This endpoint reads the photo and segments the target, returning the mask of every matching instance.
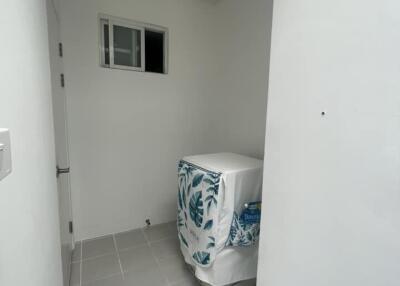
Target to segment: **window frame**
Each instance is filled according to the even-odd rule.
[[[163,73],[149,72],[146,73],[164,74],[168,74],[169,52],[169,42],[168,35],[169,31],[168,28],[152,24],[145,23],[112,16],[105,14],[99,14],[98,17],[100,37],[99,38],[100,62],[100,66],[106,68],[126,70],[145,72],[146,65],[145,60],[145,34],[146,30],[163,34],[164,41],[163,45],[164,51],[164,62]],[[141,67],[135,67],[120,65],[116,65],[114,62],[114,50],[113,31],[114,25],[120,26],[132,29],[139,30],[141,39],[141,50],[140,54],[141,60]],[[109,43],[109,58],[110,64],[105,64],[104,26],[108,23]]]

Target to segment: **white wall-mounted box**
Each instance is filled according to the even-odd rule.
[[[0,181],[11,173],[12,170],[11,155],[10,137],[9,130],[0,128]]]

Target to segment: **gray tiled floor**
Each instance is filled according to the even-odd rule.
[[[188,269],[184,262],[179,249],[179,243],[176,233],[176,227],[175,222],[152,226],[150,227],[84,241],[76,244],[72,259],[71,286],[166,286],[198,286],[198,283]],[[254,281],[246,284],[235,284],[235,286],[252,286],[256,284]]]

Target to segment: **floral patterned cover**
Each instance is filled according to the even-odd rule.
[[[230,231],[229,237],[226,243],[226,246],[250,246],[257,242],[259,238],[260,232],[260,223],[255,223],[247,224],[235,211],[233,220]]]
[[[219,190],[221,179],[221,173],[210,171],[185,161],[181,160],[178,165],[178,212],[177,219],[178,235],[180,240],[181,246],[186,248],[190,254],[194,263],[203,267],[209,267],[213,262],[217,253],[216,245],[218,216],[219,214],[218,208],[221,199]],[[234,217],[226,246],[248,246],[253,244],[258,240],[259,234],[259,224],[247,224],[234,212]]]

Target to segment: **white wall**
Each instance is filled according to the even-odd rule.
[[[210,76],[206,67],[213,60],[210,43],[208,11],[213,6],[207,1],[183,1],[179,0],[137,1],[80,1],[76,0],[62,2],[62,35],[65,47],[65,59],[66,87],[69,113],[71,174],[73,197],[73,211],[77,239],[86,238],[143,226],[146,218],[150,218],[154,224],[174,220],[176,211],[176,161],[186,154],[209,152],[209,148],[201,141],[207,130],[204,95],[207,91],[207,81]],[[169,57],[169,74],[165,75],[106,69],[99,66],[97,13],[103,13],[169,27],[170,52]]]
[[[210,115],[211,125],[215,133],[212,144],[216,151],[230,151],[262,159],[264,154],[265,123],[268,82],[264,79],[268,78],[270,37],[272,18],[272,0],[254,0],[250,1],[236,0],[218,0],[213,11],[216,22],[214,27],[215,47],[217,54],[215,81],[214,89],[209,100],[213,102],[213,111]]]
[[[12,174],[0,182],[0,223],[2,227],[0,238],[0,285],[62,286],[62,280],[56,180],[54,173],[55,166],[51,101],[46,12],[45,0],[30,1],[14,0],[2,2],[2,16],[0,20],[0,34],[2,38],[0,48],[1,59],[0,72],[0,126],[11,130],[13,169]]]
[[[399,285],[400,273],[400,83],[400,39],[399,2],[393,0],[373,1],[357,0],[321,1],[304,0],[300,1],[275,1],[274,6],[267,125],[262,224],[258,285],[276,286],[295,285],[342,286],[361,285],[366,286]],[[325,117],[321,117],[321,111],[326,111]]]
[[[190,0],[167,0],[144,1],[71,0],[62,2],[61,28],[65,51],[65,67],[70,133],[71,174],[73,197],[73,209],[76,235],[78,239],[93,237],[143,226],[146,218],[150,218],[154,224],[176,219],[176,162],[185,155],[222,151],[233,151],[262,157],[264,143],[266,87],[267,35],[262,10],[268,5],[258,0],[251,5],[244,5],[240,1]],[[169,27],[169,75],[163,75],[99,68],[97,13],[103,13]],[[248,48],[249,65],[244,68],[242,60],[229,63],[232,57],[244,57],[240,50],[244,47]],[[242,77],[243,86],[234,82],[232,89],[225,86]],[[241,69],[243,74],[234,71],[222,77],[226,70]],[[257,32],[246,35],[246,28],[257,28]],[[248,40],[252,43],[247,45],[240,43]],[[233,29],[223,30],[232,25]]]

